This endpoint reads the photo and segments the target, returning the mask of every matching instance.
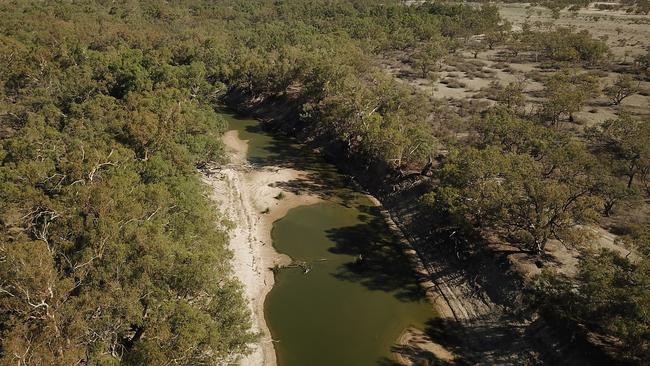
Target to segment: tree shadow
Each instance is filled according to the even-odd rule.
[[[247,133],[269,136],[269,142],[262,147],[266,154],[262,157],[252,157],[248,159],[251,164],[262,167],[267,166],[275,166],[299,169],[317,169],[324,161],[320,155],[314,153],[308,146],[298,143],[295,138],[287,135],[278,130],[272,130],[266,123],[260,122],[255,124],[245,126],[244,129]]]
[[[403,252],[403,247],[387,228],[385,221],[377,207],[366,205],[361,205],[357,207],[362,212],[359,217],[362,222],[353,226],[330,229],[326,231],[326,236],[336,244],[329,250],[333,253],[357,256],[357,260],[343,264],[334,275],[339,279],[359,283],[372,291],[383,291],[392,293],[398,300],[406,302],[421,300],[425,298],[425,293],[419,284],[415,271],[408,264],[408,260]]]
[[[345,184],[348,177],[333,171],[324,169],[320,171],[308,170],[305,176],[282,182],[275,183],[274,186],[297,195],[306,194],[317,196],[323,199],[334,199],[339,203],[347,207],[354,207],[356,202],[361,197],[359,192]]]
[[[431,340],[425,335],[409,340],[408,344],[402,344],[391,346],[391,352],[396,355],[398,355],[401,360],[406,360],[412,365],[427,366],[440,365],[442,366],[459,365],[461,361],[453,358],[442,357],[433,352],[429,347],[431,346]],[[402,364],[389,358],[384,358],[378,363],[381,365],[400,365]]]
[[[538,354],[530,352],[526,342],[530,332],[538,332],[543,326],[527,326],[514,324],[503,318],[497,317],[491,319],[484,318],[460,322],[452,319],[438,318],[429,320],[426,324],[423,339],[403,345],[396,345],[391,348],[392,352],[409,361],[414,365],[466,366],[473,365],[484,365],[529,366],[545,364]],[[446,350],[453,357],[441,358],[433,352],[426,349],[425,342],[434,343]],[[386,357],[379,361],[378,365],[391,366],[401,364],[390,358]]]
[[[511,322],[508,318],[498,317],[484,318],[461,322],[442,318],[433,319],[427,322],[425,332],[432,341],[439,344],[454,354],[455,358],[454,363],[433,363],[443,365],[447,364],[460,365],[538,365],[542,362],[538,355],[530,352],[525,337],[527,326]],[[471,333],[471,337],[466,336]]]
[[[271,168],[275,167],[296,169],[305,172],[304,176],[285,182],[276,183],[275,186],[296,194],[309,194],[318,196],[325,199],[335,198],[346,207],[351,207],[359,196],[359,192],[354,188],[357,186],[352,177],[341,172],[337,166],[329,162],[317,151],[307,145],[296,142],[295,138],[282,133],[282,131],[270,129],[268,125],[261,123],[245,126],[244,130],[248,133],[255,134],[264,134],[271,139],[261,148],[264,152],[264,156],[253,156],[248,158],[248,162],[252,165],[261,168]]]

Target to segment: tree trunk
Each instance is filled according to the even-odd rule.
[[[615,204],[615,201],[611,200],[613,201],[609,201],[604,204],[604,208],[603,213],[606,217],[610,217],[612,210]]]
[[[128,350],[131,350],[135,344],[142,336],[145,330],[145,326],[134,326],[131,328],[135,330],[134,335],[130,338],[128,338],[124,339],[123,343],[124,347]]]
[[[544,253],[546,244],[548,240],[546,236],[542,237],[544,238],[538,239],[534,239],[534,247],[532,251],[535,255],[540,255]]]
[[[424,167],[421,172],[421,175],[426,176],[429,172],[431,169],[433,164],[433,160],[431,156],[429,156],[427,164]]]
[[[628,175],[629,177],[627,185],[627,188],[630,189],[632,185],[635,174],[636,173],[631,173]]]

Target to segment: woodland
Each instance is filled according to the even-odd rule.
[[[226,163],[220,137],[228,127],[217,111],[229,95],[242,95],[249,101],[288,99],[299,111],[297,118],[278,127],[314,146],[335,146],[341,159],[352,161],[381,186],[422,178],[428,187],[417,200],[432,234],[500,240],[544,262],[548,259],[548,243],[557,242],[580,252],[576,271],[568,274],[548,266],[532,279],[526,295],[528,306],[547,317],[607,337],[623,359],[640,364],[650,361],[650,240],[646,209],[650,195],[650,114],[618,108],[635,95],[648,95],[644,84],[650,79],[650,53],[643,49],[623,62],[613,62],[608,43],[584,30],[529,23],[516,30],[495,6],[428,2],[413,4],[387,0],[319,1],[187,0],[170,2],[121,0],[33,1],[12,0],[0,3],[0,336],[0,365],[209,365],[235,362],[259,336],[250,331],[250,315],[240,286],[231,271],[228,232],[232,224],[210,200],[198,171],[204,163]],[[442,68],[461,57],[468,66],[477,55],[498,50],[505,60],[526,60],[544,66],[545,73],[530,76],[540,85],[532,101],[524,81],[492,82],[489,87],[490,104],[480,109],[450,103],[386,72],[380,60],[399,53],[416,77],[433,82],[458,82],[439,78]],[[579,125],[579,113],[597,98],[617,113],[601,123]],[[625,253],[588,244],[596,239],[590,229],[616,220],[616,243]],[[623,211],[641,212],[639,220],[616,219]],[[642,12],[642,2],[625,5]],[[553,4],[552,9],[586,4]],[[608,71],[618,73],[613,81],[604,78]]]

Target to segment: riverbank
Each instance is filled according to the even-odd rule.
[[[255,135],[254,144],[244,140],[253,137],[250,133],[258,127],[239,123],[239,128],[228,132],[222,137],[230,163],[206,171],[205,180],[212,188],[213,200],[222,206],[229,220],[235,225],[231,230],[230,247],[234,254],[233,263],[235,273],[242,283],[253,315],[254,328],[261,336],[252,353],[242,361],[242,365],[276,365],[275,341],[271,337],[268,326],[269,318],[265,318],[267,296],[274,284],[274,275],[269,269],[276,265],[287,265],[291,258],[275,252],[270,235],[274,222],[284,217],[291,208],[318,202],[321,198],[339,200],[343,196],[347,200],[351,199],[350,192],[345,194],[341,185],[354,184],[340,181],[337,174],[329,176],[327,165],[315,165],[317,171],[301,167],[294,169],[285,166],[302,166],[294,162],[298,149],[285,158],[292,162],[288,164],[277,156],[267,157],[261,165],[251,165],[250,161],[255,162],[260,156],[279,148],[276,139],[260,151],[259,136]],[[411,327],[416,326],[424,331],[423,324],[414,322],[406,330],[408,323],[404,324],[402,336],[394,335],[391,358],[404,366],[418,363],[413,352],[435,354],[435,359],[448,359],[449,354],[442,345],[430,343],[426,336],[414,337],[402,337],[415,331],[424,334]],[[405,259],[410,262],[417,261],[417,257],[379,202],[373,196],[360,194],[368,203],[357,203],[377,207],[377,218],[399,241],[391,245],[397,250],[405,253]],[[384,310],[390,312],[396,304],[387,303]],[[434,292],[428,292],[430,302],[436,302]],[[422,264],[411,263],[413,267],[422,268]],[[426,277],[418,272],[417,281]],[[310,283],[318,282],[315,277],[311,277]],[[408,348],[410,356],[402,354]],[[420,283],[423,288],[432,286]],[[357,224],[345,222],[352,227]],[[327,254],[318,254],[319,259]],[[398,277],[391,277],[394,283]],[[287,187],[287,191],[277,187]],[[347,299],[354,294],[346,294]],[[346,207],[353,202],[347,201]],[[428,355],[425,359],[434,359]],[[376,300],[372,304],[381,303]]]
[[[393,348],[395,358],[402,364],[414,364],[423,360],[443,361],[448,364],[453,364],[460,360],[477,364],[534,364],[547,357],[557,361],[562,359],[555,345],[554,337],[538,337],[546,327],[531,327],[531,322],[514,314],[512,310],[520,307],[522,283],[515,272],[508,270],[512,265],[503,262],[503,258],[488,250],[463,262],[444,245],[437,250],[430,250],[437,242],[427,234],[429,227],[427,223],[421,222],[418,207],[419,183],[397,184],[393,176],[383,166],[365,166],[359,161],[344,155],[333,140],[309,140],[298,119],[298,105],[291,95],[262,99],[249,97],[234,90],[225,101],[230,107],[247,115],[262,119],[269,125],[317,148],[329,161],[356,178],[355,183],[379,199],[374,203],[380,206],[385,220],[400,240],[422,287],[440,316],[436,321],[429,324],[422,334],[412,336],[406,331]]]
[[[241,366],[276,366],[276,357],[272,339],[264,315],[264,301],[274,282],[274,275],[270,269],[277,265],[284,265],[290,263],[290,258],[275,251],[272,244],[271,233],[273,222],[283,217],[291,208],[316,203],[321,199],[315,195],[305,193],[299,195],[279,187],[280,183],[307,179],[305,173],[294,169],[275,166],[253,167],[247,162],[246,155],[248,148],[247,141],[239,139],[238,132],[233,130],[225,133],[222,139],[229,159],[229,164],[207,168],[202,179],[212,188],[211,196],[233,225],[230,236],[230,248],[233,253],[233,271],[243,285],[252,315],[253,330],[260,334],[260,339],[253,348],[253,352],[242,360]]]

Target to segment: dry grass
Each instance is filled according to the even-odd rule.
[[[446,85],[447,87],[456,89],[457,88],[465,88],[466,84],[462,82],[460,82],[457,78],[449,77],[441,81],[441,83]]]

